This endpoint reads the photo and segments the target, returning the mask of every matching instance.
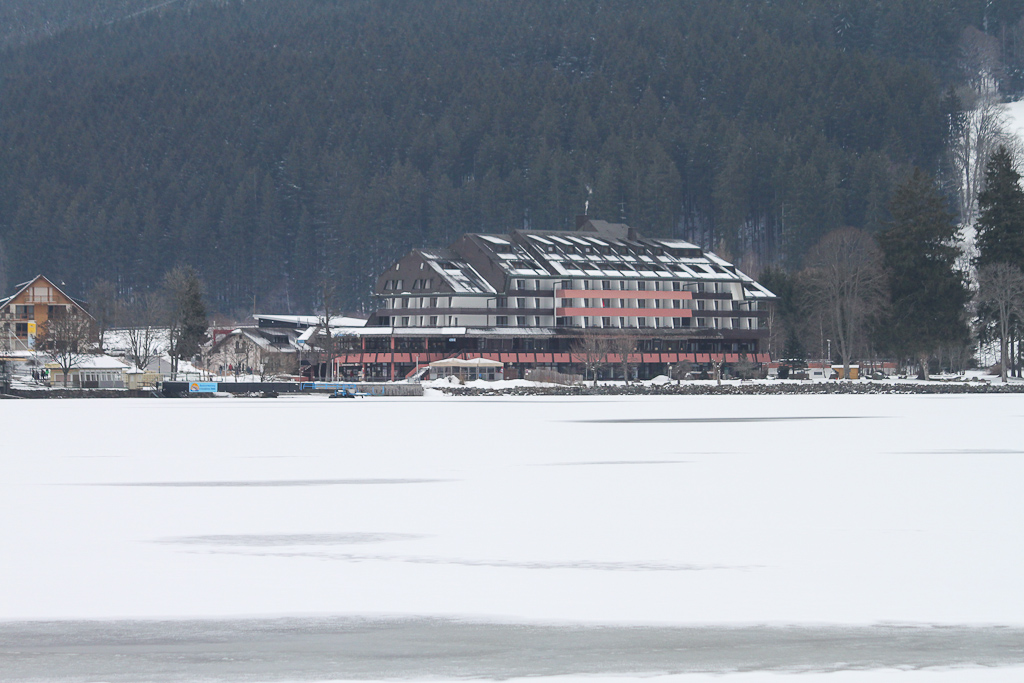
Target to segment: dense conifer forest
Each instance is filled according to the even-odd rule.
[[[0,247],[7,255],[8,284],[42,271],[83,293],[98,279],[112,280],[123,294],[155,288],[174,265],[192,265],[204,276],[212,306],[222,311],[309,311],[320,304],[328,281],[334,305],[353,310],[367,304],[370,283],[384,266],[412,247],[447,244],[463,232],[570,228],[587,201],[591,215],[710,246],[754,274],[769,265],[795,268],[821,235],[844,225],[877,232],[886,226],[892,191],[917,168],[942,178],[951,123],[963,106],[951,92],[961,79],[962,35],[974,29],[998,40],[1004,95],[1014,95],[1024,84],[1021,0],[777,0],[652,0],[648,2],[521,0],[142,2],[131,0],[7,0],[0,8]]]

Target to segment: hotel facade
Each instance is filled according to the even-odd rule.
[[[363,327],[333,329],[339,354],[335,361],[342,376],[397,380],[414,373],[418,366],[445,358],[488,358],[506,363],[505,377],[523,377],[530,369],[541,368],[567,373],[581,373],[581,338],[633,337],[637,344],[629,359],[635,377],[643,379],[669,373],[685,360],[696,370],[714,363],[767,363],[770,359],[764,351],[769,303],[776,297],[729,262],[679,239],[647,238],[628,226],[580,217],[575,231],[516,230],[506,234],[467,234],[446,249],[414,249],[379,276],[373,293],[380,305]],[[613,378],[621,365],[617,356],[607,356],[602,376]]]

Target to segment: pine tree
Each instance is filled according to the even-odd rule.
[[[999,263],[1005,263],[1024,268],[1024,191],[1020,184],[1021,175],[1015,169],[1012,156],[1005,146],[1000,146],[992,156],[986,168],[984,190],[978,194],[979,216],[976,224],[978,254],[975,260],[978,267]]]
[[[928,358],[942,344],[967,342],[970,336],[963,312],[970,295],[964,274],[956,268],[956,261],[959,251],[955,244],[957,225],[944,197],[940,194],[932,178],[917,169],[909,180],[898,187],[889,208],[894,219],[878,237],[888,275],[891,307],[889,318],[884,326],[881,341],[902,356],[919,360],[926,376]]]
[[[172,374],[177,372],[179,360],[193,358],[199,351],[200,345],[206,340],[207,322],[207,310],[203,298],[203,286],[195,269],[189,266],[178,266],[167,273],[164,279],[164,294],[170,341],[169,351],[172,362]]]

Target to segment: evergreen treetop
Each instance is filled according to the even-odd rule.
[[[1000,146],[993,154],[986,167],[985,186],[978,196],[979,217],[976,223],[978,254],[974,262],[980,267],[997,263],[1006,263],[1024,268],[1024,191],[1020,184],[1021,175],[1017,172],[1011,152],[1004,146]]]
[[[970,297],[965,276],[956,266],[959,250],[955,243],[958,228],[955,217],[933,179],[916,168],[911,178],[897,188],[889,208],[893,219],[877,238],[883,253],[883,261],[889,277],[890,307],[889,318],[881,329],[882,342],[898,354],[916,358],[932,352],[946,343],[967,343],[969,332],[964,316],[964,308]]]

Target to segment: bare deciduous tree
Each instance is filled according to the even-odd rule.
[[[56,310],[41,327],[41,333],[37,339],[37,346],[43,349],[49,358],[61,368],[63,375],[63,385],[67,387],[71,369],[81,364],[88,352],[94,338],[94,322],[92,318],[75,307]]]
[[[972,226],[977,216],[977,196],[983,183],[986,165],[992,153],[999,145],[1007,143],[1006,136],[1003,132],[1006,122],[1002,107],[994,97],[978,95],[975,107],[961,113],[958,120],[953,126],[949,148],[950,160],[954,175],[959,211],[960,226]]]
[[[152,360],[158,355],[161,342],[161,331],[158,325],[163,314],[162,302],[159,296],[152,293],[137,295],[127,302],[122,303],[122,316],[126,324],[125,331],[128,343],[128,355],[138,369],[145,371]]]
[[[1018,157],[1020,146],[1015,136],[1008,132],[1006,110],[1001,104],[998,83],[1004,69],[1000,63],[998,40],[969,26],[964,32],[960,41],[962,81],[963,85],[954,92],[962,110],[955,114],[950,122],[948,153],[959,207],[959,222],[962,229],[972,227],[978,213],[977,196],[983,185],[986,166],[992,153],[1001,145],[1007,145]]]
[[[103,352],[106,332],[117,324],[118,311],[117,300],[117,289],[114,284],[106,280],[98,280],[91,288],[88,295],[89,311],[95,321],[95,328],[99,350]]]
[[[637,346],[637,337],[627,330],[623,330],[616,333],[608,339],[608,348],[610,353],[617,356],[619,365],[622,370],[625,383],[629,385],[630,375],[630,356],[635,353]]]
[[[588,372],[592,374],[594,386],[597,386],[597,371],[606,364],[609,351],[609,342],[608,338],[599,334],[592,328],[586,328],[578,339],[574,340],[569,348],[572,360],[583,365],[585,370],[584,375],[584,381]]]
[[[980,302],[990,304],[996,314],[999,330],[1000,348],[1001,382],[1007,382],[1008,342],[1012,317],[1024,315],[1024,275],[1018,267],[1004,263],[996,263],[978,268],[978,290],[977,297]]]
[[[848,377],[851,360],[865,337],[870,322],[883,309],[886,293],[886,280],[880,252],[873,238],[863,231],[853,228],[840,228],[829,233],[809,252],[805,260],[805,268],[799,276],[804,305],[811,314],[819,318],[825,330],[837,344],[837,349],[843,361],[844,377]]]

